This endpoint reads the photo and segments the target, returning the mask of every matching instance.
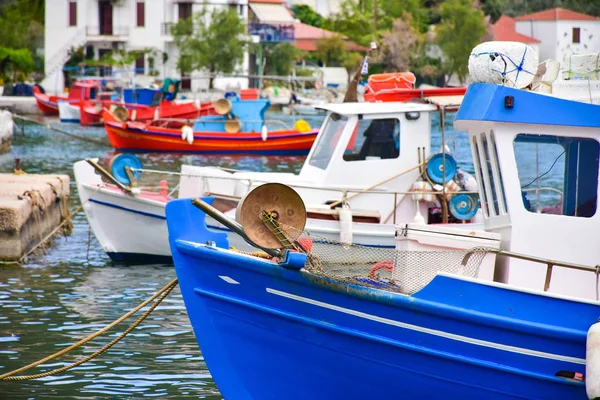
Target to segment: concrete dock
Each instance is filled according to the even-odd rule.
[[[40,114],[39,110],[36,103],[35,97],[31,96],[0,96],[0,109],[5,109],[15,114],[24,115]]]
[[[70,196],[69,175],[40,175],[24,174],[0,174],[0,261],[14,261],[19,259],[37,245],[59,225],[68,214]]]

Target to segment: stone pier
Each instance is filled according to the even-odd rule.
[[[19,259],[37,245],[59,225],[68,214],[70,195],[69,175],[40,175],[24,173],[20,174],[0,174],[0,261],[13,261]]]

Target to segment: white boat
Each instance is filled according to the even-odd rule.
[[[59,117],[61,122],[69,122],[80,123],[80,108],[79,103],[74,103],[68,100],[59,100],[58,103]]]
[[[428,103],[347,103],[324,106],[329,113],[300,174],[264,172],[229,172],[213,167],[199,167],[183,165],[178,197],[211,196],[215,198],[215,205],[224,212],[233,215],[238,202],[250,189],[268,182],[284,183],[294,188],[308,205],[308,222],[305,229],[315,236],[370,246],[395,248],[395,224],[419,220],[423,223],[444,222],[433,217],[434,211],[441,213],[440,206],[446,207],[446,194],[461,189],[452,181],[441,187],[443,192],[435,193],[426,179],[426,162],[431,146],[429,134],[432,114],[439,108]],[[79,193],[93,231],[106,252],[116,261],[142,261],[151,256],[164,257],[169,255],[163,207],[169,199],[144,190],[130,196],[113,186],[103,184],[91,165],[82,160],[74,166]],[[439,180],[443,157],[435,156],[427,165]],[[464,212],[458,218],[470,219],[474,217],[473,207],[477,204],[476,197],[468,197],[466,206],[469,212],[466,218]],[[449,155],[445,155],[449,175],[455,168]],[[215,229],[225,229],[214,220],[210,224]],[[455,226],[473,229],[472,225],[459,223]],[[235,246],[247,247],[241,239]],[[426,193],[413,193],[424,188]],[[113,228],[125,224],[121,230]]]

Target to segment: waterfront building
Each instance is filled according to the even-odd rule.
[[[560,8],[555,8],[521,16],[515,18],[516,32],[522,35],[526,35],[539,41],[538,52],[540,61],[552,59],[562,62],[565,55],[589,53],[600,53],[600,18]]]
[[[84,54],[98,60],[106,53],[119,48],[124,51],[151,49],[155,50],[155,55],[147,55],[138,59],[130,68],[135,68],[138,74],[148,73],[152,70],[160,78],[182,78],[182,90],[198,91],[208,88],[208,78],[204,79],[205,72],[197,71],[188,76],[181,76],[177,68],[178,50],[170,31],[171,26],[182,19],[188,18],[205,6],[209,9],[216,7],[233,7],[246,24],[250,20],[249,33],[260,37],[260,41],[270,41],[293,40],[293,19],[280,1],[265,0],[156,0],[54,0],[46,2],[45,13],[45,79],[43,84],[49,92],[63,92],[65,83],[62,70],[73,49],[84,47]],[[248,77],[218,78],[213,84],[220,89],[239,89],[248,87]],[[238,74],[246,76],[249,72],[249,57],[246,53]],[[292,26],[286,30],[280,27],[283,25]],[[283,17],[286,21],[271,21]]]

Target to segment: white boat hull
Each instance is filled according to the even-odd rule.
[[[72,104],[67,101],[58,101],[59,117],[61,122],[69,122],[80,123],[80,109],[79,105]]]

